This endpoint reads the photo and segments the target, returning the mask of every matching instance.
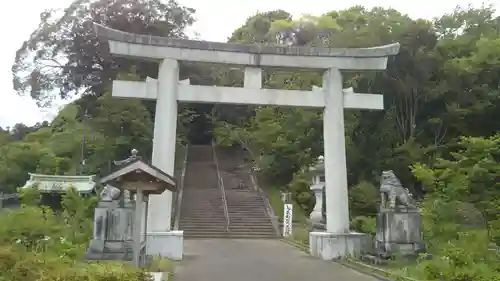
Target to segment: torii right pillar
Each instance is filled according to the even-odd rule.
[[[313,231],[309,233],[309,253],[324,260],[331,260],[348,256],[356,256],[371,248],[372,240],[369,235],[350,231],[347,172],[345,137],[344,110],[345,98],[360,95],[352,105],[353,108],[377,109],[383,109],[383,99],[373,99],[368,95],[354,94],[351,89],[343,89],[342,75],[339,69],[330,68],[323,73],[323,86],[322,90],[325,100],[323,120],[324,151],[326,215],[326,231]]]

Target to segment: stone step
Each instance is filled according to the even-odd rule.
[[[227,222],[223,221],[213,221],[211,222],[184,222],[179,224],[180,228],[182,226],[196,226],[202,228],[206,227],[210,227],[214,225],[221,226],[222,224],[225,228]]]
[[[253,202],[237,201],[227,201],[228,208],[229,207],[231,207],[237,210],[238,209],[243,208],[260,207],[265,206],[264,201],[263,203],[261,199],[258,201]]]
[[[230,221],[229,232],[227,232],[226,218],[224,214],[224,205],[221,192],[218,183],[216,167],[213,162],[213,152],[211,146],[191,146],[188,155],[186,175],[182,205],[180,213],[180,229],[184,229],[184,238],[277,238],[262,198],[251,188],[240,189],[236,186],[242,179],[248,187],[250,179],[247,173],[248,167],[241,165],[241,156],[232,154],[234,150],[226,150],[223,156],[219,162],[224,181],[227,182],[225,195],[227,202],[227,207]]]
[[[261,223],[263,224],[245,223],[234,223],[230,222],[229,227],[233,227],[238,229],[241,228],[265,228],[274,229],[272,225],[273,224]],[[187,223],[180,223],[179,226],[186,226],[190,227],[195,226],[201,228],[211,228],[215,226],[226,226],[226,223],[224,222],[201,223],[191,223],[193,222]]]
[[[262,223],[258,224],[248,223],[234,223],[230,222],[230,227],[239,228],[265,228],[274,229],[273,225],[269,223]]]
[[[223,214],[217,213],[210,214],[202,213],[184,213],[184,215],[182,215],[181,220],[203,219],[208,219],[212,218],[217,219],[221,219],[227,217]],[[229,214],[229,219],[236,221],[271,221],[271,219],[267,216],[262,215],[260,216],[241,216]]]
[[[226,220],[225,216],[209,216],[191,215],[186,215],[186,216],[180,219],[180,221],[184,221],[188,222],[191,221],[195,222],[210,221],[217,221],[222,220],[226,221]]]
[[[242,202],[236,203],[236,202],[229,204],[227,204],[228,208],[230,207],[235,210],[253,208],[260,208],[265,206],[266,205],[262,202],[258,202],[253,202],[252,203],[246,202]]]
[[[265,209],[263,209],[264,205],[265,204],[254,206],[256,205],[247,205],[241,204],[238,206],[227,206],[231,211],[236,212],[241,211],[245,211],[258,210],[265,211]]]
[[[241,230],[236,229],[232,229],[230,228],[228,232],[228,233],[242,235],[263,235],[275,237],[277,236],[274,230],[268,229],[239,229]]]
[[[229,229],[236,230],[240,231],[243,230],[268,231],[274,232],[274,227],[273,229],[272,225],[235,225],[231,224],[230,226],[229,224]]]
[[[230,224],[233,225],[243,225],[241,224],[248,225],[272,225],[271,220],[240,220],[242,221],[236,220],[231,220],[230,218]]]
[[[256,217],[261,218],[268,217],[267,213],[259,212],[260,213],[255,212],[257,213],[229,213],[229,217],[238,218],[249,218]]]
[[[191,230],[195,229],[199,229],[201,230],[206,229],[225,230],[226,228],[226,224],[212,223],[214,224],[208,224],[203,225],[197,224],[180,224],[179,227],[181,229],[191,229]]]
[[[223,203],[221,202],[212,202],[196,201],[193,201],[189,202],[185,202],[186,204],[184,209],[190,209],[194,208],[198,209],[213,208],[219,208],[224,209]]]
[[[211,210],[210,211],[211,208],[208,208],[204,210],[195,210],[186,208],[186,209],[181,210],[181,216],[196,215],[203,215],[207,216],[218,215],[224,216],[224,210],[221,208],[219,211],[218,208],[214,208]]]
[[[180,222],[179,226],[188,226],[186,225],[193,226],[206,227],[210,227],[213,225],[226,225],[226,221],[222,221],[200,221]],[[273,228],[272,224],[269,222],[257,222],[259,223],[251,222],[236,222],[230,221],[230,226],[239,227],[245,226],[246,227],[254,227],[252,226],[259,227],[268,227]]]
[[[221,195],[220,193],[220,189],[217,185],[217,188],[210,189],[204,188],[206,189],[196,189],[200,186],[191,187],[189,186],[185,186],[185,190],[183,191],[187,194],[192,195],[217,195],[215,194]],[[204,183],[205,185],[203,186],[208,186]]]
[[[195,215],[185,216],[180,218],[180,221],[194,221],[198,222],[209,221],[213,221],[224,220],[224,222],[226,221],[226,217],[222,214],[217,214],[213,216]]]
[[[220,198],[213,197],[209,196],[206,198],[200,198],[202,197],[196,198],[190,198],[189,197],[182,201],[185,202],[188,206],[193,207],[195,207],[192,205],[201,205],[199,204],[208,205],[223,205],[222,199]]]
[[[197,235],[201,234],[208,235],[218,235],[227,233],[226,228],[222,228],[220,229],[183,229],[184,235]]]
[[[233,208],[227,211],[232,213],[239,214],[254,213],[258,213],[267,214],[265,210],[257,208],[239,208],[237,209]]]
[[[232,223],[233,222],[246,222],[253,223],[266,222],[270,222],[271,220],[270,218],[266,216],[267,217],[261,216],[263,217],[238,217],[232,216],[230,215],[229,217]]]
[[[179,225],[179,228],[185,230],[206,230],[204,229],[213,230],[225,230],[226,228],[226,224],[218,224],[215,223],[207,225],[191,224],[183,224]]]
[[[200,238],[198,239],[207,238],[217,238],[240,239],[274,239],[279,238],[277,235],[265,232],[263,233],[238,233],[222,232],[220,233],[186,233],[184,234],[184,238],[189,239],[193,239]]]
[[[254,217],[263,218],[267,217],[268,219],[268,215],[265,213],[229,213],[229,217],[232,218],[249,218]]]
[[[272,224],[270,220],[264,221],[265,220],[257,221],[254,220],[244,221],[230,220],[230,224],[233,225],[267,225],[271,226]]]
[[[221,219],[227,217],[222,213],[208,213],[210,214],[204,213],[184,213],[181,218],[181,220],[203,219]]]
[[[206,226],[208,227],[215,224],[216,225],[226,225],[226,220],[222,220],[202,221],[196,221],[190,220],[192,221],[188,221],[180,222],[180,225],[197,225],[201,227],[205,227]],[[230,220],[230,225],[233,226],[254,226],[252,225],[259,226],[267,226],[271,227],[272,223],[270,221],[264,222],[251,222],[253,221],[247,222],[249,221],[241,222],[235,222]]]
[[[189,204],[182,208],[181,207],[181,212],[184,211],[188,212],[189,211],[196,211],[194,212],[200,211],[204,211],[213,210],[211,211],[215,213],[220,212],[224,212],[224,208],[222,205],[214,204],[202,204],[200,207],[200,204],[194,204],[190,206],[193,206],[191,209]]]
[[[205,190],[185,190],[183,194],[183,196],[185,195],[187,201],[194,199],[198,200],[199,199],[208,200],[211,198],[217,199],[216,198],[222,199],[220,190],[213,191]]]
[[[192,209],[186,208],[181,210],[181,215],[203,214],[209,215],[218,214],[224,215],[224,211],[223,208],[220,208],[217,206],[213,207],[208,207],[205,209]]]
[[[241,215],[250,214],[261,214],[265,216],[268,216],[268,212],[262,209],[254,208],[246,209],[232,210],[228,208],[228,213],[231,214],[243,214]]]
[[[194,195],[186,194],[185,201],[187,203],[212,203],[212,201],[215,203],[221,203],[222,205],[222,198],[220,194],[216,195],[207,194],[206,196],[200,195]]]
[[[206,208],[202,209],[191,209],[186,206],[185,208],[181,209],[181,216],[182,214],[182,213],[187,214],[197,213],[204,214],[209,214],[207,213],[214,214],[224,214],[224,210],[222,206],[206,206]]]

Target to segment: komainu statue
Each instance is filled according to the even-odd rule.
[[[119,190],[118,188],[108,185],[106,185],[100,194],[101,201],[106,201],[106,202],[118,200],[120,198],[121,194],[120,188]]]
[[[405,207],[409,209],[417,209],[412,196],[408,190],[403,187],[401,183],[393,171],[389,170],[390,171],[383,171],[381,177],[380,194],[381,192],[381,208],[389,208],[393,209],[400,206]]]

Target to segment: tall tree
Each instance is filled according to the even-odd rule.
[[[141,77],[157,75],[157,67],[154,63],[136,62],[110,57],[107,44],[98,40],[93,31],[91,23],[99,23],[119,30],[136,33],[170,37],[185,37],[184,28],[193,23],[193,16],[194,10],[180,5],[174,0],[164,2],[160,0],[74,0],[72,4],[63,11],[47,10],[40,15],[41,20],[38,27],[22,45],[17,52],[14,64],[12,68],[14,88],[21,95],[28,94],[41,105],[48,105],[53,98],[53,90],[58,90],[61,98],[66,98],[74,94],[90,93],[100,95],[105,91],[107,84],[121,72],[129,72],[133,66]]]

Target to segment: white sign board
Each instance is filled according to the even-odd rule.
[[[284,237],[291,236],[292,234],[292,225],[293,209],[293,205],[291,204],[284,204],[284,214],[283,219],[284,217],[283,228],[283,235]]]

